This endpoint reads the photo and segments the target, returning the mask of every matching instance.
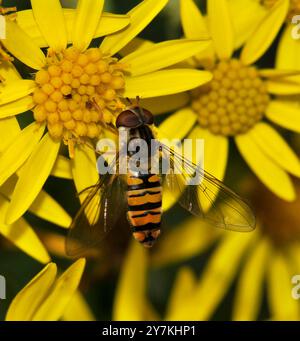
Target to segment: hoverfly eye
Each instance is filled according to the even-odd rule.
[[[126,110],[122,112],[121,112],[117,118],[116,122],[116,126],[117,128],[121,127],[130,128],[135,128],[141,125],[141,122],[139,117],[137,114],[130,110]]]
[[[143,115],[144,121],[146,124],[151,125],[155,122],[154,121],[153,114],[148,110],[144,108],[142,108],[141,111]]]

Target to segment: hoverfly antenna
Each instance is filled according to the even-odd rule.
[[[139,107],[140,105],[140,96],[137,95],[136,98],[136,102]]]

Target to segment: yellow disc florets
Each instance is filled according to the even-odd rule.
[[[262,119],[269,100],[266,84],[260,77],[255,67],[244,66],[238,59],[234,59],[227,61],[222,61],[217,64],[212,71],[213,75],[213,79],[208,85],[193,91],[192,109],[198,114],[198,119],[200,126],[208,129],[214,134],[229,136],[245,133],[259,121]]]
[[[287,17],[287,21],[290,22],[293,17],[300,14],[300,0],[290,0],[289,10],[288,13]],[[262,4],[268,9],[272,8],[278,1],[279,0],[261,0]]]
[[[69,145],[74,143],[85,137],[92,138],[98,137],[101,131],[101,127],[105,124],[111,123],[114,118],[124,106],[118,97],[124,88],[125,84],[124,77],[124,66],[118,62],[115,58],[104,56],[99,48],[91,48],[82,53],[71,47],[67,49],[59,55],[48,53],[47,64],[45,68],[37,72],[35,79],[37,87],[33,94],[33,100],[36,105],[34,109],[34,117],[37,122],[46,122],[49,133],[54,139],[63,139],[65,143]]]

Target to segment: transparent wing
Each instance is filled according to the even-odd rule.
[[[66,240],[66,251],[68,255],[73,257],[80,255],[103,240],[116,223],[118,218],[125,208],[125,190],[123,178],[115,174],[106,174],[100,176],[99,180],[95,185],[88,188],[81,192],[80,195],[86,196],[80,209],[73,220]]]
[[[168,158],[169,162],[169,169],[168,174],[162,175],[164,184],[178,200],[180,205],[194,215],[202,218],[216,227],[237,231],[252,231],[255,227],[255,217],[251,208],[245,201],[220,181],[200,167],[188,160],[182,158],[182,156],[164,145],[162,145],[162,158]]]

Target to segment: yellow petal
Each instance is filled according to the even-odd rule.
[[[34,69],[39,70],[44,66],[45,62],[45,57],[43,53],[40,49],[24,31],[14,22],[10,20],[7,20],[6,25],[6,39],[2,40],[3,45],[5,46],[7,50],[26,65]]]
[[[55,283],[49,294],[37,310],[33,317],[33,321],[56,321],[61,318],[66,308],[71,300],[79,285],[85,266],[85,259],[79,259],[68,268],[58,279]]]
[[[129,16],[123,15],[119,15],[108,13],[102,13],[102,15],[95,32],[95,37],[99,37],[111,34],[124,28],[129,24],[130,20]],[[43,36],[35,20],[33,14],[31,10],[18,11],[17,21],[19,25],[32,39],[38,46],[43,47],[48,46],[47,42]],[[72,43],[71,39],[73,26],[75,15],[75,10],[71,9],[63,9],[63,13],[66,27],[67,31],[68,43]]]
[[[71,162],[73,176],[76,188],[78,193],[88,187],[95,185],[99,179],[99,175],[96,168],[96,156],[94,151],[90,148],[85,145],[82,145],[75,149],[75,154],[74,158]],[[80,196],[80,199],[84,200],[84,196]]]
[[[286,172],[267,156],[265,154],[263,150],[259,147],[250,134],[245,134],[236,136],[235,140],[237,144],[239,150],[251,169],[268,188],[281,198],[288,201],[293,201],[295,198],[295,191],[292,183],[289,177]]]
[[[56,161],[52,170],[51,175],[57,177],[67,179],[72,179],[73,177],[71,165],[71,163],[69,159],[61,155],[59,155]]]
[[[255,232],[244,234],[233,232],[228,232],[222,241],[214,252],[202,274],[199,282],[195,290],[193,299],[194,303],[194,316],[201,320],[208,320],[225,295],[231,284],[238,270],[241,258],[251,243],[255,240],[256,234]]]
[[[11,223],[17,220],[21,216],[23,215],[33,202],[39,193],[48,177],[54,164],[61,144],[52,140],[48,133],[47,133],[35,147],[23,168],[16,186],[7,215],[7,222]]]
[[[136,37],[133,39],[117,53],[121,55],[122,56],[126,56],[138,50],[146,49],[149,47],[154,45],[155,43],[149,40],[144,39],[142,38]]]
[[[192,270],[187,267],[182,267],[179,271],[176,277],[175,282],[172,289],[170,298],[169,298],[167,310],[165,320],[170,321],[178,321],[182,320],[182,315],[184,318],[187,314],[187,310],[189,310],[189,306],[186,303],[192,294],[193,295],[196,284],[196,279],[194,274]]]
[[[141,99],[141,103],[142,107],[146,108],[152,112],[152,114],[157,115],[170,112],[182,107],[186,105],[189,101],[190,97],[188,93],[187,92],[184,92],[173,95],[170,95],[152,98]]]
[[[167,118],[159,127],[157,134],[157,138],[163,143],[168,145],[168,143],[163,140],[167,139],[171,141],[174,139],[178,139],[180,140],[187,136],[193,127],[197,118],[195,114],[190,108],[185,108],[178,111]],[[178,200],[179,192],[175,194],[165,183],[163,190],[163,211],[169,210]],[[180,127],[180,130],[177,128]]]
[[[1,187],[0,185],[0,192],[5,198],[10,200],[11,197],[13,193],[15,186],[17,182],[18,178],[17,174],[13,174]]]
[[[31,80],[17,80],[7,85],[3,89],[0,89],[0,105],[8,103],[22,98],[28,95],[33,92],[36,86],[35,82]]]
[[[184,69],[175,69],[171,70],[163,70],[140,76],[134,77],[126,77],[126,87],[123,95],[124,97],[135,98],[138,96],[144,98],[167,95],[173,94],[189,90],[206,83],[212,79],[212,75],[210,72],[204,71]]]
[[[135,241],[133,241],[129,249],[123,265],[121,269],[120,277],[118,283],[115,296],[113,310],[113,320],[137,321],[143,320],[143,304],[146,291],[146,281],[147,259],[147,250]]]
[[[211,174],[217,178],[222,181],[224,178],[226,169],[229,150],[229,144],[227,138],[219,135],[214,135],[210,133],[207,129],[203,129],[197,125],[193,130],[189,136],[189,138],[194,139],[204,139],[204,169]]]
[[[293,69],[300,70],[300,61],[299,57],[300,51],[300,45],[299,40],[293,39],[291,35],[293,29],[294,29],[295,25],[288,24],[286,27],[280,39],[276,55],[276,67],[279,69]]]
[[[200,41],[180,39],[181,40],[172,40],[155,44],[146,48],[134,52],[121,59],[122,62],[130,65],[130,72],[132,76],[138,76],[168,67],[193,56],[208,48],[212,41],[208,40]]]
[[[261,122],[248,132],[252,136],[253,140],[257,145],[265,154],[282,168],[294,175],[300,177],[300,164],[299,160],[297,156],[277,131],[268,124]]]
[[[278,79],[268,80],[267,83],[267,88],[269,93],[277,95],[293,95],[300,94],[300,84],[299,82],[295,82],[287,78],[281,78],[283,79]]]
[[[13,243],[16,246],[24,252],[38,261],[42,263],[46,263],[50,261],[50,258],[47,251],[34,231],[28,223],[22,218],[17,221],[11,225],[7,225],[5,222],[5,217],[7,210],[9,206],[9,201],[0,194],[0,208],[1,206],[0,215],[0,233]]]
[[[3,119],[0,120],[0,134],[1,138],[0,145],[0,153],[4,152],[10,145],[19,135],[20,131],[20,128],[17,120],[14,116],[9,118]]]
[[[63,314],[62,319],[65,321],[95,321],[95,318],[90,308],[84,298],[82,294],[77,290],[74,294],[67,306]]]
[[[267,109],[266,114],[267,118],[279,125],[283,127],[291,130],[300,133],[300,106],[296,102],[280,100],[272,100]]]
[[[104,12],[101,17],[97,27],[96,30],[95,37],[100,37],[108,35],[119,31],[123,29],[129,25],[130,23],[130,16],[126,15],[120,15],[109,13]]]
[[[207,250],[216,239],[220,232],[220,230],[214,229],[205,225],[201,219],[191,218],[179,226],[166,232],[163,232],[162,237],[155,247],[154,251],[151,255],[151,265],[160,267],[175,263],[181,262],[193,257]],[[173,248],[175,244],[177,248]]]
[[[109,53],[107,54],[113,55],[123,48],[123,47],[142,31],[154,18],[163,8],[167,4],[168,0],[144,0],[131,10],[127,13],[130,17],[130,25],[126,29],[114,34],[110,35],[104,39],[100,46],[104,53]]]
[[[298,241],[297,242],[293,242],[288,248],[288,256],[290,259],[290,263],[293,268],[293,271],[297,272],[300,266],[300,261],[299,257],[300,251],[300,245]],[[298,293],[298,290],[297,291]]]
[[[161,137],[171,139],[183,139],[190,132],[194,125],[196,121],[197,117],[193,111],[189,108],[184,108],[171,115],[160,124],[159,129],[159,134],[162,134]],[[160,136],[157,137],[160,138]]]
[[[17,295],[13,300],[8,310],[6,317],[6,321],[30,321],[36,310],[40,305],[44,299],[53,284],[55,280],[57,269],[56,265],[54,263],[50,263],[29,282]]]
[[[233,28],[229,12],[229,8],[226,0],[208,0],[207,4],[208,16],[208,21],[209,27],[213,41],[214,47],[217,54],[220,59],[226,59],[230,58],[233,52],[234,46],[234,37]]]
[[[223,136],[218,135],[214,135],[207,130],[208,129],[203,129],[198,126],[193,129],[193,130],[188,137],[189,138],[195,141],[198,139],[203,139],[204,143],[204,167],[205,171],[211,174],[221,181],[224,179],[226,169],[229,150],[229,143],[227,138]],[[212,200],[215,199],[218,193],[216,190],[215,193],[211,193],[209,201],[201,192],[200,196],[201,200],[201,204],[205,212],[212,206]],[[190,158],[191,159],[198,164],[200,161],[199,156],[195,156]],[[201,159],[203,157],[200,155]],[[198,189],[201,191],[203,189]]]
[[[193,0],[180,0],[180,9],[181,21],[185,37],[189,39],[199,39],[208,38],[210,35],[207,29],[207,27],[201,12],[196,5]]]
[[[234,45],[236,49],[241,47],[245,42],[249,38],[265,15],[267,11],[265,7],[260,4],[259,1],[253,0],[246,0],[242,1],[238,0],[229,0],[228,3],[230,13],[233,27],[234,31]]]
[[[234,303],[233,316],[233,320],[244,320],[251,321],[257,319],[263,295],[263,282],[267,266],[267,262],[270,251],[270,243],[268,239],[262,238],[253,249],[242,269],[242,272],[238,281],[237,291]]]
[[[72,34],[72,38],[73,45],[77,48],[82,51],[86,49],[90,44],[95,35],[96,30],[101,16],[104,4],[104,0],[79,0],[77,4],[75,18],[73,26]]]
[[[300,74],[300,71],[292,70],[274,69],[261,69],[258,71],[261,77],[269,78],[271,79],[276,78],[274,79],[279,78],[286,77]]]
[[[35,44],[35,45],[40,47],[44,47],[48,46],[48,45],[38,26],[36,21],[34,17],[32,9],[30,9],[26,10],[18,11],[18,15],[17,16],[16,21],[18,25],[23,31],[27,33],[27,34]]]
[[[291,270],[288,258],[278,251],[274,250],[270,258],[271,260],[269,268],[267,281],[268,291],[267,289],[269,308],[270,306],[271,315],[277,320],[297,320],[299,316],[299,305],[298,301],[293,298],[291,292],[292,286],[291,279],[294,274]]]
[[[254,63],[262,56],[272,43],[280,29],[287,15],[288,10],[289,6],[289,0],[279,0],[267,13],[261,21],[248,40],[245,45],[242,51],[241,55],[241,59],[244,64],[248,65]]]
[[[46,192],[42,190],[38,195],[31,205],[28,210],[32,213],[39,217],[55,224],[62,227],[67,228],[71,225],[71,218],[65,210]]]
[[[18,81],[22,78],[21,77],[15,67],[11,62],[3,61],[1,61],[0,69],[1,75],[4,79],[5,81],[0,84],[0,91],[6,87],[7,85],[12,83],[13,82]]]
[[[12,174],[16,172],[21,165],[26,161],[41,138],[43,134],[45,127],[38,127],[36,123],[32,123],[21,131],[15,139],[6,149],[0,157],[0,185],[2,185]]]
[[[63,49],[67,46],[67,33],[64,20],[63,12],[59,0],[49,0],[47,1],[31,0],[33,14],[38,26],[49,46],[55,50],[55,51],[59,51]]]
[[[0,105],[0,119],[3,118],[19,114],[29,110],[33,108],[34,106],[33,99],[32,101],[32,96],[27,96],[7,104]]]

